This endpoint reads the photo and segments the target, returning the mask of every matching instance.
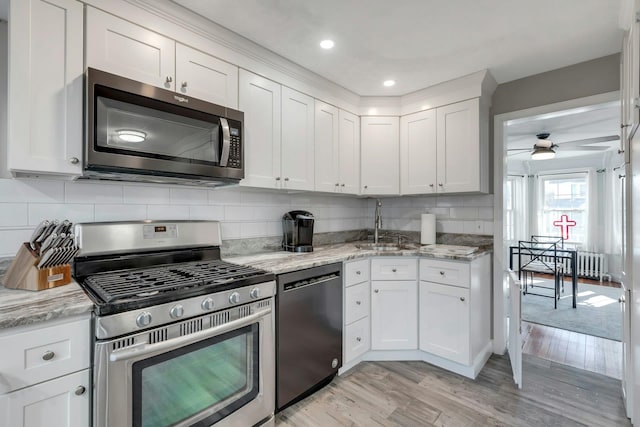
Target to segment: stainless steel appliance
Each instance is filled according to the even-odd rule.
[[[276,407],[280,410],[296,402],[330,382],[342,365],[342,327],[343,321],[341,263],[338,263],[277,275],[278,292],[276,300],[277,360],[276,375],[277,379],[276,396]]]
[[[309,212],[301,210],[296,210],[285,213],[282,218],[283,230],[283,249],[287,251],[296,252],[313,252],[313,235],[314,219],[313,215]]]
[[[87,72],[87,135],[84,153],[84,175],[88,178],[217,185],[237,182],[244,177],[243,144],[243,113],[238,111],[94,69],[89,68]]]
[[[199,221],[79,223],[74,229],[81,252],[74,265],[74,276],[95,304],[95,321],[93,380],[93,418],[95,427],[166,426],[235,426],[272,425],[275,402],[274,275],[263,271],[220,261],[220,228],[217,222]]]

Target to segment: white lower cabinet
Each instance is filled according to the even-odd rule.
[[[83,317],[46,322],[46,326],[34,326],[14,328],[0,331],[0,346],[2,353],[0,360],[0,426],[23,427],[42,427],[46,426],[83,427],[90,425],[90,316]]]
[[[89,425],[90,399],[89,387],[90,371],[86,368],[85,370],[48,381],[0,396],[0,425],[15,427],[50,427],[54,426],[75,427],[85,427]]]
[[[343,366],[347,366],[351,363],[357,363],[356,359],[366,353],[370,348],[370,283],[369,278],[370,264],[368,259],[357,260],[358,261],[345,262],[343,271],[344,297],[344,302],[343,357]]]
[[[427,282],[420,282],[420,349],[435,355],[463,364],[469,364],[469,290],[467,289]]]
[[[417,295],[417,283],[413,281],[371,281],[371,349],[376,350],[408,350],[417,348],[417,322],[418,318]]]

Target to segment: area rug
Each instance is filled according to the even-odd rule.
[[[620,288],[583,284],[578,284],[577,309],[572,309],[571,280],[565,280],[565,291],[558,302],[558,309],[553,309],[553,298],[548,298],[527,294],[522,296],[522,319],[530,322],[614,340],[621,341],[622,333],[622,318],[618,300],[622,292]],[[535,278],[534,284],[539,284],[545,286],[553,286],[553,281]],[[533,292],[552,296],[553,291],[536,287]]]

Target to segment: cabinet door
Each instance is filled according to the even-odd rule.
[[[383,195],[399,195],[399,117],[361,117],[361,176],[362,194]]]
[[[360,356],[368,351],[370,347],[370,332],[369,317],[365,317],[345,327],[344,340],[344,365],[348,363],[357,357]]]
[[[90,424],[89,413],[90,401],[89,394],[89,369],[81,371],[0,396],[0,425],[6,426],[27,427],[63,426],[68,427],[85,427]]]
[[[469,306],[469,289],[426,282],[420,282],[420,349],[427,352],[464,365],[470,365]]]
[[[359,117],[346,111],[340,110],[339,115],[339,172],[340,192],[348,194],[360,194],[360,121]]]
[[[339,111],[337,108],[317,100],[315,100],[315,139],[314,143],[315,147],[315,188],[317,191],[336,192],[340,191],[339,174]]]
[[[437,192],[459,192],[480,191],[481,182],[480,173],[480,153],[479,98],[461,102],[443,107],[437,109]]]
[[[281,164],[280,152],[281,146],[281,86],[274,82],[258,76],[245,70],[239,70],[239,109],[244,112],[244,153],[245,179],[241,180],[241,185],[254,187],[273,188],[279,188]]]
[[[418,320],[417,305],[417,283],[413,281],[372,281],[371,286],[371,349],[376,350],[405,350],[417,348],[417,324]]]
[[[11,2],[9,33],[8,140],[8,167],[13,173],[32,172],[73,176],[82,174],[83,109],[83,5],[75,0],[22,0]]]
[[[315,106],[313,98],[289,88],[282,86],[282,166],[283,188],[299,190],[313,190],[314,186],[314,116]]]
[[[196,50],[178,43],[176,47],[176,83],[178,92],[200,99],[238,110],[238,67]]]
[[[436,145],[436,110],[432,109],[402,117],[400,123],[400,148],[401,194],[428,194],[436,192],[437,168]]]
[[[87,66],[98,69],[166,89],[175,90],[175,42],[166,37],[91,7],[87,7],[86,60]]]

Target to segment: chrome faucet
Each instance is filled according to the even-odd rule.
[[[374,222],[374,244],[377,244],[379,239],[379,231],[382,227],[382,222],[381,211],[382,203],[380,199],[376,199],[375,217]]]

